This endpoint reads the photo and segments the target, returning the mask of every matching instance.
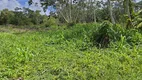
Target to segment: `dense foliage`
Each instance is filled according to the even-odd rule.
[[[105,22],[101,24],[77,24],[72,27],[68,28],[45,31],[29,31],[27,32],[13,29],[13,27],[10,31],[4,32],[0,32],[0,43],[1,44],[0,49],[0,79],[5,80],[22,78],[25,80],[43,80],[41,79],[50,80],[54,79],[65,80],[75,80],[73,79],[80,80],[105,80],[109,80],[111,79],[116,80],[120,79],[131,80],[138,80],[142,79],[142,42],[142,36],[140,31],[135,29],[128,30],[124,28],[122,30],[119,25],[113,25],[108,22]],[[110,37],[111,37],[109,45],[109,48],[99,49],[92,45],[91,36],[95,33],[99,33],[105,34],[99,30],[102,30],[102,27],[106,27],[107,32]],[[1,28],[1,31],[6,28]],[[112,27],[119,27],[117,28],[110,28]],[[115,34],[109,34],[113,32]],[[100,36],[99,34],[95,36]]]
[[[141,27],[141,16],[142,14],[140,13],[142,8],[141,7],[141,1],[137,2],[136,2],[132,0],[106,0],[108,1],[102,0],[103,1],[97,0],[87,0],[89,1],[83,0],[40,0],[43,8],[46,11],[48,7],[51,7],[53,10],[50,11],[50,16],[42,15],[41,16],[40,11],[33,11],[27,8],[15,8],[15,11],[8,11],[7,9],[0,11],[0,25],[7,25],[7,24],[27,26],[29,27],[37,25],[40,26],[49,26],[65,24],[80,23],[101,22],[102,22],[105,20],[111,21],[113,24],[118,23],[119,23],[124,26],[133,28],[134,27]],[[29,0],[29,5],[35,5],[38,4],[31,1],[33,0]]]
[[[0,16],[0,25],[10,25],[8,26],[12,25],[16,27],[16,26],[20,27],[18,26],[23,26],[28,28],[29,26],[31,29],[32,25],[34,29],[35,28],[38,26],[45,27],[53,26],[54,25],[58,25],[58,19],[56,19],[53,17],[49,17],[45,15],[41,15],[40,12],[41,11],[36,10],[38,11],[33,11],[27,8],[23,8],[23,11],[19,11],[20,10],[22,10],[18,8],[18,10],[17,9],[17,7],[15,11],[10,11],[7,9],[2,10]]]

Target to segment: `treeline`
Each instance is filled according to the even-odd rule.
[[[34,25],[38,25],[46,27],[53,25],[53,24],[56,25],[57,21],[58,23],[57,19],[53,18],[55,17],[50,17],[45,15],[41,15],[40,12],[41,11],[36,10],[38,11],[33,11],[27,8],[22,8],[24,9],[19,8],[15,8],[15,11],[10,11],[7,9],[2,10],[0,13],[0,25],[11,25],[20,26],[24,26],[28,25],[29,26]]]
[[[99,22],[103,22],[101,21],[107,20],[113,23],[114,24],[118,23],[124,25],[122,26],[131,27],[135,27],[139,25],[140,24],[142,24],[142,20],[141,20],[137,18],[142,18],[141,16],[142,14],[140,12],[142,8],[142,1],[134,0],[40,0],[41,4],[45,10],[49,6],[53,6],[53,7],[55,10],[56,15],[60,22],[65,23],[82,23]],[[29,4],[36,4],[31,0],[29,0]],[[136,21],[138,22],[135,22]]]
[[[140,26],[142,21],[142,11],[141,13],[142,5],[142,1],[138,2],[136,2],[132,0],[113,1],[109,0],[105,1],[103,0],[99,1],[95,0],[56,0],[49,0],[49,2],[47,1],[40,0],[43,7],[43,9],[45,9],[46,10],[48,6],[52,6],[54,10],[50,13],[50,16],[40,14],[40,11],[33,11],[27,8],[19,9],[21,8],[15,8],[15,11],[10,11],[7,9],[0,11],[0,25],[5,25],[10,24],[19,26],[20,25],[24,26],[26,25],[30,26],[32,25],[36,25],[40,26],[47,27],[54,25],[68,24],[72,25],[76,23],[86,23],[97,22],[101,22],[105,20],[111,21],[113,24],[118,23],[126,26],[126,27],[130,26],[128,27]],[[29,5],[34,4],[32,1],[33,0],[29,0]]]
[[[44,2],[43,6],[50,6],[50,5],[54,6],[57,12],[59,18],[65,22],[68,23],[72,23],[72,22],[76,23],[81,22],[101,22],[105,20],[108,20],[112,22],[113,23],[125,23],[128,15],[130,17],[128,18],[133,18],[134,14],[140,10],[141,8],[142,10],[142,1],[140,2],[136,2],[132,0],[100,0],[48,0],[42,1],[44,0],[40,0],[43,4]]]

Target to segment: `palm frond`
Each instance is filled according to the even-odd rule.
[[[142,22],[141,22],[135,27],[138,28],[142,27]]]

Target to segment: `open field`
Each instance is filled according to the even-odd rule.
[[[142,80],[142,0],[0,0],[0,80]]]
[[[120,40],[116,41],[110,43],[110,47],[106,48],[98,48],[94,46],[91,45],[90,37],[94,31],[98,31],[98,25],[94,25],[90,24],[92,25],[77,25],[72,28],[66,29],[53,30],[43,31],[32,31],[18,30],[12,29],[8,32],[5,28],[0,30],[5,30],[0,32],[0,80],[9,80],[21,78],[25,80],[142,80],[142,36],[140,32],[135,32],[137,33],[130,35],[129,36],[127,31],[127,34],[123,35]],[[126,40],[131,40],[131,43],[130,43]],[[127,37],[124,36],[127,35]],[[128,38],[130,37],[131,39]]]

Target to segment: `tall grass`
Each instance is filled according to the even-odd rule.
[[[53,80],[57,79],[62,80],[141,80],[142,78],[142,37],[141,33],[137,30],[116,29],[116,28],[121,26],[112,26],[112,30],[116,33],[114,34],[110,34],[115,37],[110,39],[112,40],[111,41],[109,45],[109,48],[102,48],[98,49],[96,46],[92,45],[93,43],[91,40],[92,34],[97,33],[100,28],[101,24],[77,24],[72,27],[64,29],[44,31],[31,32],[27,32],[20,34],[14,33],[0,32],[0,79],[2,80],[17,79],[21,77],[25,80]]]

